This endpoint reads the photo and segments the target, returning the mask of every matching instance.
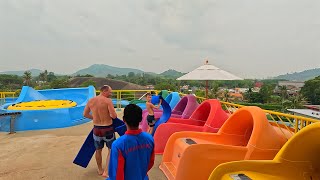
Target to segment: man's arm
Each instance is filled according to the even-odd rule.
[[[113,144],[111,149],[110,160],[108,170],[109,176],[109,180],[117,180],[119,179],[124,180],[124,170],[125,160],[122,154],[121,150],[120,150],[114,146],[116,145]]]
[[[150,104],[151,107],[157,109],[159,109],[161,105],[162,101],[162,99],[160,99],[160,101],[158,105],[156,106],[151,103]]]
[[[113,119],[117,118],[117,115],[115,110],[111,99],[109,99],[108,102],[108,107],[109,113],[111,118]]]
[[[162,99],[160,99],[159,104],[158,103],[157,109],[159,109],[162,103]]]
[[[91,102],[90,99],[86,106],[83,113],[83,116],[89,119],[93,119],[93,117],[90,113],[90,110],[91,112],[89,105],[90,107]]]

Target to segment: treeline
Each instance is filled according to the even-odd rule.
[[[33,87],[36,89],[60,88],[68,87],[69,76],[56,76],[54,72],[49,72],[46,70],[42,72],[37,76],[33,76],[31,72],[29,71],[25,71],[23,75],[23,76],[0,74],[0,91],[19,91],[24,85]]]
[[[168,76],[161,76],[152,74],[144,73],[143,74],[139,73],[136,74],[132,72],[131,72],[127,74],[129,75],[120,75],[122,76],[109,74],[105,77],[111,79],[120,80],[136,84],[144,86],[149,85],[154,85],[156,90],[157,89],[168,89],[176,91],[179,90],[179,87],[185,85],[189,85],[189,87],[205,87],[205,81],[180,81],[176,80],[176,78]],[[253,87],[255,82],[258,80],[245,79],[247,80],[224,81],[213,81],[215,82],[210,81],[209,83],[209,87],[210,89],[216,86],[229,88],[233,88],[237,87],[244,88]],[[274,81],[272,79],[272,82],[277,82],[276,80]]]
[[[304,86],[300,92],[293,96],[289,96],[286,87],[279,87],[278,93],[274,91],[277,85],[279,80],[275,79],[259,80],[248,79],[231,81],[209,81],[209,98],[216,98],[218,95],[219,88],[223,87],[224,89],[241,88],[249,88],[249,91],[243,94],[245,103],[274,104],[279,105],[280,103],[282,108],[293,107],[291,108],[301,107],[302,102],[308,102],[312,104],[320,104],[320,76],[316,77],[316,78],[306,81]],[[20,89],[24,85],[32,86],[37,89],[60,88],[64,88],[69,87],[69,80],[72,76],[56,76],[54,72],[49,72],[45,70],[37,76],[32,76],[31,71],[26,71],[23,76],[0,74],[0,91],[15,91]],[[205,86],[205,81],[177,81],[175,77],[165,76],[161,76],[154,74],[142,73],[144,74],[131,72],[126,75],[116,75],[116,76],[109,74],[105,77],[107,78],[124,81],[144,86],[153,84],[155,89],[165,89],[173,91],[180,91],[182,86],[189,85],[189,88],[196,87],[201,89],[196,91],[196,95],[204,96],[204,91],[202,90]],[[259,92],[253,92],[252,89],[257,81],[264,83]],[[91,85],[95,86],[95,81],[89,80],[79,86],[84,87]],[[223,99],[228,101],[228,91],[222,93]],[[95,77],[87,73],[87,75],[78,75],[75,77]]]

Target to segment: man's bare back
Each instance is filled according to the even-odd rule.
[[[88,107],[92,113],[92,117],[93,123],[94,125],[107,126],[112,124],[112,119],[110,115],[110,114],[114,112],[110,112],[110,110],[115,112],[113,106],[111,99],[107,98],[103,96],[98,96],[89,100],[88,105]],[[111,106],[113,107],[110,107]]]

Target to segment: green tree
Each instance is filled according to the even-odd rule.
[[[29,86],[31,85],[32,74],[31,71],[25,71],[23,77],[24,80],[26,85]]]
[[[288,108],[286,107],[290,106],[290,101],[286,98],[288,98],[288,94],[286,86],[279,86],[281,97],[282,98],[281,102],[282,108],[282,112],[283,112]]]
[[[114,79],[116,77],[110,74],[109,75],[108,73],[107,78],[112,79]]]
[[[46,81],[46,78],[44,73],[40,73],[38,77],[40,81]]]
[[[48,75],[48,71],[46,69],[43,73],[45,83],[46,82],[47,82]]]
[[[54,73],[55,72],[49,72],[47,76],[47,82],[51,82],[56,79],[57,79],[57,78]]]
[[[301,108],[303,104],[304,98],[301,94],[297,94],[297,95],[290,97],[289,98],[290,104],[290,108],[296,109],[297,108]]]
[[[201,90],[196,90],[195,93],[196,96],[201,97],[205,97],[205,91]]]
[[[177,86],[173,85],[175,84],[169,84],[171,83],[162,82],[164,83],[159,83],[155,85],[155,89],[161,90],[165,90],[176,91],[177,90]]]
[[[301,90],[303,96],[307,98],[307,100],[311,102],[313,104],[320,104],[320,76],[316,77],[316,78],[306,81],[304,86]]]
[[[92,80],[88,80],[84,82],[79,86],[82,87],[87,87],[91,85],[95,87],[96,89],[96,82]]]
[[[0,91],[11,91],[16,89],[20,89],[23,84],[24,79],[21,77],[16,75],[0,74]]]
[[[211,98],[209,99],[213,98],[217,98],[218,96],[219,88],[219,84],[218,83],[214,83],[213,82],[212,87],[209,92],[208,94],[208,98]]]
[[[288,96],[287,87],[285,86],[281,86],[279,87],[281,96],[283,100],[287,98]]]
[[[250,103],[263,103],[263,98],[261,93],[256,92],[252,92],[251,88],[249,88],[249,91],[244,94],[244,98]]]
[[[68,88],[69,86],[69,80],[65,78],[60,78],[62,79],[57,79],[53,80],[50,84],[50,87],[54,89],[63,88]]]
[[[259,92],[262,98],[262,103],[269,103],[271,99],[271,94],[272,96],[274,87],[272,85],[268,84],[264,84],[261,88]]]
[[[95,77],[93,75],[89,74],[82,75],[78,74],[77,73],[76,77]]]
[[[276,95],[271,95],[270,98],[270,102],[273,103],[281,103],[282,99],[280,96]]]
[[[131,78],[135,76],[135,73],[133,72],[129,72],[128,75],[129,78]]]
[[[230,94],[228,90],[227,89],[223,91],[225,92],[222,93],[222,101],[229,102],[230,100]]]

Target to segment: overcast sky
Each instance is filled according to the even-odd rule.
[[[320,67],[320,0],[162,0],[26,0],[0,0],[0,71],[13,70],[22,70],[30,68],[48,69],[50,71],[69,74],[93,64],[104,64],[121,67],[130,67],[157,73],[164,71],[170,68],[185,72],[189,71],[204,63],[204,58],[209,58],[209,62],[223,69],[245,78],[251,77],[262,78],[291,72]]]

